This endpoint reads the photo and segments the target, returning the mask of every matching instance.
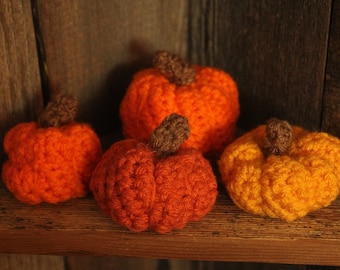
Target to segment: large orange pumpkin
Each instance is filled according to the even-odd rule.
[[[166,116],[174,112],[187,117],[190,123],[191,137],[185,142],[186,146],[197,148],[208,155],[216,156],[232,141],[239,112],[238,90],[235,82],[232,77],[221,69],[188,64],[175,55],[162,51],[156,54],[153,62],[155,67],[139,71],[134,77],[121,103],[120,114],[123,125],[123,132],[126,137],[141,140],[147,140],[152,132]]]
[[[148,144],[132,139],[127,139],[114,143],[104,154],[92,176],[90,186],[95,198],[102,210],[116,222],[133,231],[143,231],[150,228],[160,233],[165,233],[175,229],[181,229],[190,221],[198,221],[212,209],[217,195],[217,185],[215,177],[209,162],[202,156],[201,152],[194,148],[180,147],[181,143],[188,138],[189,130],[187,119],[176,114],[172,114],[162,122],[161,126],[154,131]]]
[[[8,155],[8,159],[3,166],[2,171],[2,178],[7,187],[15,196],[18,200],[31,204],[37,204],[42,202],[55,203],[67,200],[71,198],[82,197],[86,195],[89,189],[88,184],[92,172],[100,158],[102,153],[100,140],[96,134],[89,125],[74,122],[77,109],[77,99],[69,95],[58,95],[54,101],[49,103],[46,109],[37,122],[20,123],[8,131],[4,139],[4,149]]]

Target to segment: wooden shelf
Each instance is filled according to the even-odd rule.
[[[110,218],[103,215],[96,203],[91,196],[83,199],[77,199],[55,205],[42,204],[37,206],[31,206],[23,204],[16,200],[2,184],[0,190],[0,253],[51,254],[59,254],[105,255],[152,258],[171,258],[197,260],[207,260],[243,262],[261,262],[326,265],[340,265],[340,199],[336,200],[330,207],[322,209],[292,223],[286,223],[278,220],[253,216],[240,210],[231,202],[226,193],[222,190],[219,195],[217,202],[212,212],[199,222],[190,223],[182,230],[162,235],[153,232],[133,233],[112,222]]]

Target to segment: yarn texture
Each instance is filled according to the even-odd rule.
[[[340,189],[340,140],[324,132],[310,132],[297,126],[288,126],[288,122],[272,119],[267,125],[261,125],[237,139],[225,149],[218,163],[221,178],[231,198],[237,206],[249,213],[274,218],[279,218],[288,222],[293,221],[323,207],[327,206],[338,197]]]
[[[177,56],[161,50],[155,55],[152,68],[142,70],[135,74],[120,105],[120,115],[123,125],[123,132],[126,137],[147,141],[155,128],[161,123],[164,118],[172,113],[176,113],[188,117],[191,131],[190,139],[184,142],[184,146],[197,148],[208,156],[217,156],[234,138],[236,124],[239,114],[239,105],[237,85],[231,76],[222,70],[216,68],[193,65],[185,62]]]
[[[215,176],[209,163],[197,149],[178,146],[189,136],[187,119],[176,114],[172,114],[164,120],[160,126],[151,137],[149,145],[134,139],[126,139],[115,143],[104,153],[91,178],[90,186],[95,198],[102,210],[116,222],[132,231],[138,232],[151,229],[159,233],[166,233],[176,229],[182,229],[189,221],[198,221],[211,210],[215,202],[217,194],[217,184]],[[169,145],[164,148],[159,145]],[[157,139],[158,135],[162,137]]]
[[[56,203],[73,198],[85,196],[89,190],[89,183],[92,172],[99,161],[102,154],[101,145],[99,138],[89,125],[74,122],[74,118],[76,114],[77,100],[73,97],[69,95],[58,95],[46,108],[37,122],[20,123],[7,132],[4,139],[4,149],[8,155],[8,159],[4,164],[2,170],[2,179],[5,184],[18,200],[30,204],[37,204],[43,202]]]

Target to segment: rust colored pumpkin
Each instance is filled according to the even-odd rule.
[[[190,221],[198,221],[212,209],[217,195],[217,185],[215,177],[209,162],[202,156],[201,152],[194,148],[180,147],[181,143],[189,137],[189,126],[186,118],[173,113],[164,120],[160,126],[153,133],[148,144],[132,139],[127,139],[114,143],[103,155],[92,176],[90,186],[95,198],[102,210],[116,222],[136,232],[152,229],[160,233],[165,233],[175,229],[181,229]]]
[[[123,132],[126,137],[142,140],[147,140],[153,131],[168,114],[175,113],[185,116],[189,119],[191,134],[190,138],[185,142],[185,146],[197,148],[207,155],[214,157],[220,153],[234,138],[235,128],[239,113],[238,89],[236,83],[229,74],[220,69],[190,64],[186,63],[177,56],[161,51],[156,54],[153,61],[153,68],[146,69],[136,73],[122,101],[120,108],[120,114],[123,125]]]
[[[18,200],[30,204],[37,204],[42,202],[55,203],[67,200],[72,198],[85,196],[89,190],[89,181],[93,170],[97,164],[100,158],[102,153],[100,140],[94,131],[88,125],[74,122],[77,109],[77,99],[68,95],[58,95],[54,101],[49,103],[46,109],[40,117],[38,122],[20,123],[8,131],[4,139],[4,149],[8,155],[8,159],[3,166],[2,171],[2,178],[7,187],[15,196]]]
[[[218,162],[222,180],[230,196],[237,206],[246,211],[253,214],[278,218],[289,222],[306,215],[310,212],[327,206],[338,197],[340,189],[340,143],[339,139],[323,132],[310,132],[298,126],[292,126],[287,122],[272,118],[266,125],[262,125],[240,137],[227,147]]]

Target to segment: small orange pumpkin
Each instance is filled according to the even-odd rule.
[[[4,149],[8,155],[8,159],[3,166],[2,171],[2,178],[7,187],[15,196],[19,200],[29,204],[37,204],[42,202],[55,203],[67,200],[72,198],[85,196],[88,192],[88,184],[92,172],[100,158],[102,153],[100,140],[94,131],[87,125],[74,122],[78,104],[77,99],[69,95],[58,95],[54,101],[50,102],[40,117],[38,122],[20,123],[7,132],[4,139]]]
[[[323,132],[310,132],[298,126],[292,126],[286,121],[271,119],[266,125],[262,125],[247,133],[237,139],[225,149],[218,163],[222,181],[234,203],[242,209],[250,213],[277,218],[287,221],[291,221],[304,216],[310,212],[327,206],[336,199],[340,191],[340,139]]]
[[[136,73],[122,101],[120,108],[120,115],[123,125],[123,132],[126,137],[141,140],[147,140],[153,131],[168,114],[175,113],[185,116],[189,119],[191,136],[184,144],[189,147],[194,147],[211,156],[217,156],[234,137],[236,123],[239,115],[239,106],[237,85],[231,76],[222,70],[215,68],[188,64],[178,57],[167,52],[161,51],[156,54],[153,61],[153,68],[146,69]]]
[[[165,233],[175,229],[181,229],[190,221],[198,221],[212,209],[217,195],[217,185],[215,176],[209,163],[196,148],[179,147],[189,136],[189,126],[186,118],[173,113],[163,121],[159,128],[154,131],[148,144],[142,143],[134,139],[126,139],[115,143],[104,153],[91,178],[90,186],[95,198],[102,210],[116,222],[129,229],[137,232],[146,230],[150,228],[160,233]]]

